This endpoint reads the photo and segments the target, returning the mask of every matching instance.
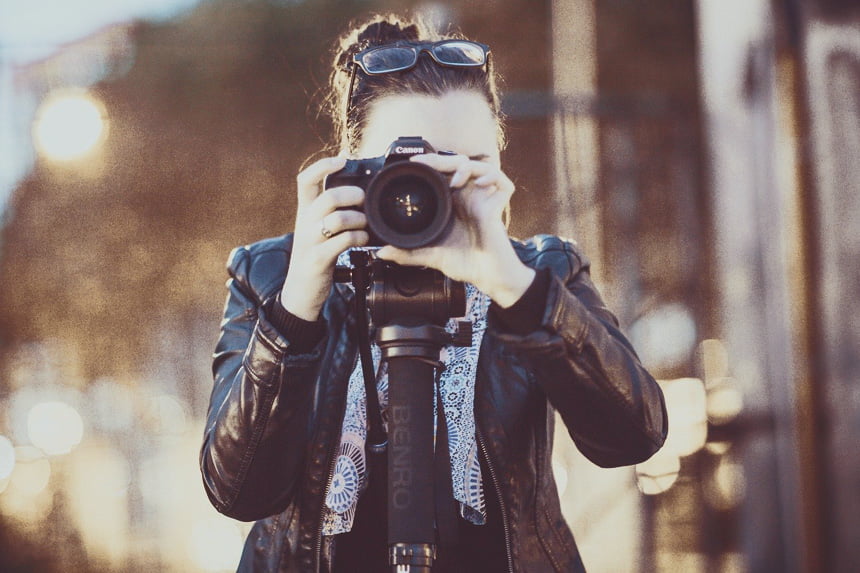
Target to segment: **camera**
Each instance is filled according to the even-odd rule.
[[[432,146],[421,137],[411,136],[397,138],[389,147],[385,155],[373,158],[349,160],[342,169],[326,177],[324,185],[325,189],[347,185],[357,186],[365,190],[365,199],[362,208],[367,218],[370,245],[377,246],[388,244],[398,247],[411,249],[430,245],[443,238],[450,229],[453,219],[453,205],[451,190],[445,177],[438,171],[426,165],[409,161],[410,156],[435,152]]]

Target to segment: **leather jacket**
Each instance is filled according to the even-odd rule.
[[[647,459],[661,447],[667,433],[667,418],[661,389],[642,365],[589,278],[587,261],[574,244],[546,234],[512,243],[522,262],[536,269],[549,268],[552,274],[540,328],[526,335],[507,334],[490,316],[480,351],[475,393],[476,436],[490,475],[485,477],[486,495],[496,495],[501,510],[509,572],[584,571],[574,539],[562,515],[550,462],[556,410],[576,445],[593,462],[604,467],[631,465]],[[335,540],[322,534],[322,509],[340,438],[348,378],[357,358],[351,302],[353,293],[347,285],[335,283],[322,311],[327,333],[312,351],[290,352],[291,343],[267,320],[265,303],[280,291],[291,254],[291,234],[234,249],[229,262],[228,298],[213,361],[214,382],[200,461],[205,489],[216,510],[241,521],[258,520],[249,534],[239,569],[243,571],[331,571]]]

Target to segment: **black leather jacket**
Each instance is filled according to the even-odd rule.
[[[661,391],[618,329],[617,320],[605,307],[588,274],[588,264],[574,244],[546,235],[513,244],[520,258],[534,269],[550,268],[552,275],[540,329],[524,336],[503,333],[491,318],[482,343],[476,382],[475,413],[479,445],[489,468],[487,495],[499,496],[510,572],[583,571],[575,541],[562,516],[550,462],[554,427],[554,411],[558,411],[578,448],[594,463],[606,467],[635,464],[648,458],[661,447],[667,433],[667,419]],[[290,343],[267,320],[264,303],[282,287],[291,253],[292,237],[287,235],[233,250],[229,264],[229,293],[213,363],[214,381],[200,462],[206,490],[216,510],[242,521],[258,520],[247,539],[240,571],[330,571],[333,539],[321,535],[321,511],[341,432],[348,378],[357,357],[350,302],[354,293],[345,285],[335,284],[322,310],[328,333],[310,353],[290,353]]]

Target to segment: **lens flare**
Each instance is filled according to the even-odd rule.
[[[48,98],[39,108],[33,128],[34,142],[39,152],[48,158],[59,161],[69,161],[82,158],[87,155],[104,139],[106,132],[105,112],[99,101],[84,93],[65,92]]]

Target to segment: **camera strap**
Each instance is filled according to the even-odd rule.
[[[385,451],[388,439],[383,425],[376,383],[376,374],[374,369],[371,349],[366,301],[366,286],[370,278],[357,276],[363,274],[359,272],[353,277],[356,295],[355,300],[355,312],[357,323],[357,333],[359,357],[361,364],[366,396],[368,428],[366,447],[370,453],[381,453]],[[364,278],[364,284],[360,284]]]

